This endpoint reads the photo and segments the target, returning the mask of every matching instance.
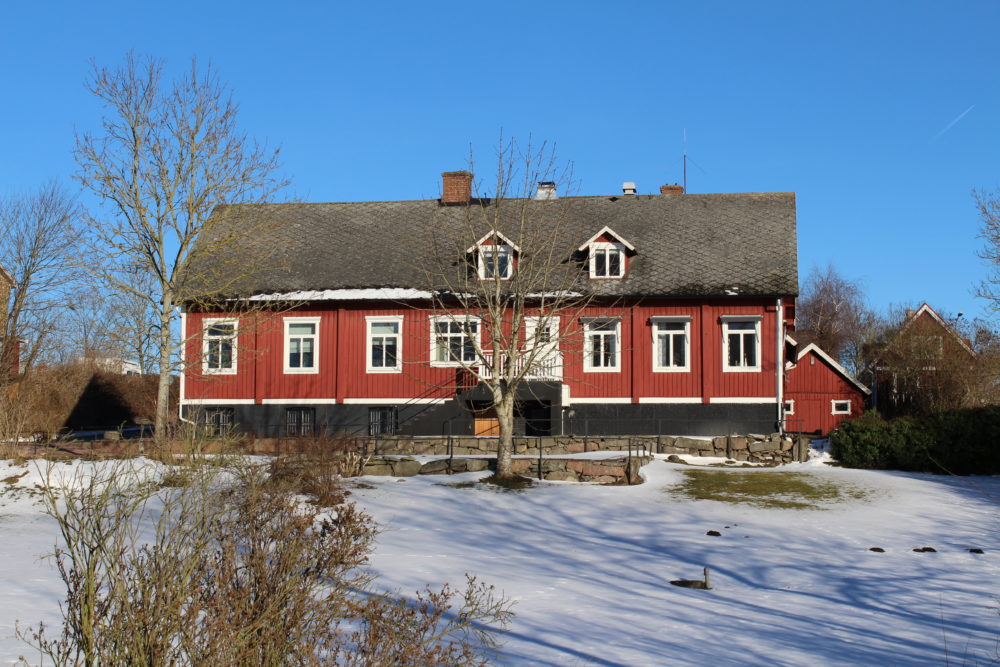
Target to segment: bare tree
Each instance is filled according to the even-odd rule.
[[[984,246],[978,255],[988,263],[987,277],[981,282],[977,291],[978,296],[987,299],[994,314],[1000,311],[1000,188],[990,191],[983,190],[973,191],[974,196],[981,221],[980,237],[984,240]]]
[[[79,233],[77,225],[81,212],[73,197],[54,181],[35,192],[12,197],[0,203],[0,264],[6,271],[12,284],[0,309],[5,314],[0,319],[3,325],[0,352],[0,368],[12,369],[19,342],[25,341],[20,353],[21,369],[29,369],[45,351],[48,342],[75,298],[73,287],[79,280]],[[0,384],[7,379],[6,369],[0,376]]]
[[[227,261],[233,247],[257,231],[251,227],[226,224],[224,207],[213,217],[212,213],[220,204],[266,201],[287,184],[276,176],[279,153],[241,134],[236,124],[238,107],[214,70],[193,60],[184,75],[172,85],[164,81],[163,62],[129,53],[123,65],[112,70],[95,65],[88,89],[107,106],[100,134],[85,133],[77,135],[75,153],[81,183],[100,198],[103,208],[91,219],[94,246],[108,258],[94,271],[114,289],[148,305],[148,312],[156,314],[145,330],[156,332],[156,368],[159,374],[156,432],[159,443],[165,438],[171,375],[176,366],[179,342],[173,327],[179,305],[218,300],[252,268]],[[149,280],[135,280],[138,273]]]
[[[840,275],[831,264],[823,270],[814,267],[803,284],[796,308],[797,330],[802,331],[803,342],[814,342],[826,352],[839,361],[857,376],[866,368],[873,343],[882,329],[880,318],[866,306],[863,290],[859,282],[847,279]]]
[[[560,344],[581,333],[574,323],[593,298],[583,290],[572,237],[562,230],[566,210],[560,201],[546,194],[569,182],[571,168],[558,166],[554,151],[543,144],[537,151],[529,144],[523,151],[515,141],[500,142],[493,192],[482,194],[471,173],[455,173],[471,189],[462,205],[462,215],[445,212],[435,230],[433,261],[422,269],[432,296],[432,362],[456,364],[473,384],[481,384],[488,392],[498,425],[497,478],[511,478],[515,413],[520,389],[533,379],[558,377],[563,361]],[[540,195],[535,186],[544,182]]]

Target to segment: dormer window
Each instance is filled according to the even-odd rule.
[[[625,263],[624,256],[624,248],[621,244],[609,243],[592,243],[590,253],[590,278],[623,278]]]
[[[476,262],[478,277],[482,280],[508,280],[512,278],[515,267],[515,258],[520,249],[498,230],[485,235],[472,246],[466,250],[467,254],[476,256]]]
[[[478,258],[479,279],[490,280],[496,279],[505,280],[511,279],[513,266],[513,252],[511,247],[507,245],[480,246]]]
[[[635,253],[635,247],[609,227],[606,226],[581,246],[578,250],[587,254],[590,279],[621,279],[625,277],[627,269],[627,257]]]

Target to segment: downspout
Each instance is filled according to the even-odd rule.
[[[195,425],[195,421],[185,418],[183,413],[186,385],[186,362],[188,341],[187,340],[187,313],[182,309],[180,315],[180,319],[182,354],[182,362],[180,370],[180,379],[178,403],[178,417],[180,421],[193,425]]]
[[[783,352],[784,344],[784,314],[783,299],[779,297],[776,303],[776,355],[775,359],[776,375],[776,416],[779,433],[784,434],[785,428],[783,411],[784,403],[783,395],[784,387],[783,377],[784,369],[784,356]]]

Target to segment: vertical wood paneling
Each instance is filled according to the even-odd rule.
[[[829,366],[817,355],[811,352],[801,359],[794,368],[788,372],[786,399],[795,400],[795,413],[789,416],[789,430],[798,429],[809,432],[817,430],[824,434],[837,427],[843,420],[859,416],[863,411],[865,395]],[[851,400],[851,415],[833,415],[830,402],[835,400]]]

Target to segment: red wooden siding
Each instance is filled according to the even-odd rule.
[[[823,435],[835,428],[845,419],[857,417],[864,411],[865,394],[844,378],[818,355],[810,350],[787,374],[786,400],[794,400],[794,413],[787,416],[787,431],[799,430],[809,432],[818,431]],[[851,413],[834,415],[832,411],[832,401],[851,400]]]
[[[564,383],[569,386],[570,398],[610,398],[638,402],[642,399],[679,398],[707,402],[714,398],[776,399],[775,363],[778,309],[773,299],[716,300],[703,303],[691,300],[646,299],[637,303],[589,307],[576,318],[563,314],[559,320]],[[360,399],[369,398],[396,399],[448,397],[455,393],[456,368],[431,368],[430,312],[387,303],[315,304],[308,309],[256,317],[256,321],[239,323],[237,369],[234,375],[202,375],[200,358],[201,342],[197,336],[186,345],[189,365],[185,375],[184,399],[245,399],[257,402],[279,399]],[[397,373],[370,373],[366,371],[366,316],[403,316],[402,345],[403,372]],[[760,371],[730,373],[724,370],[723,321],[723,316],[760,316]],[[619,370],[611,372],[585,372],[581,351],[583,320],[594,316],[620,319],[620,347]],[[657,317],[690,317],[689,370],[681,372],[654,372],[653,319]],[[318,317],[318,373],[284,373],[284,319],[295,317]],[[203,329],[205,318],[221,317],[216,314],[188,313],[185,335],[189,337]]]

